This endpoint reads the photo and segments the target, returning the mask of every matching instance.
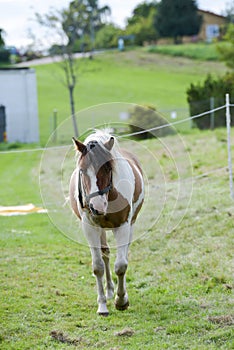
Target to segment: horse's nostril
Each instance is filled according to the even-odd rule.
[[[95,215],[99,215],[99,214],[98,210],[94,209],[93,205],[91,203],[90,205],[90,209],[92,214]]]

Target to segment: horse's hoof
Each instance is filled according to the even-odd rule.
[[[106,303],[100,303],[98,307],[97,314],[101,316],[106,317],[109,315],[109,312],[107,308]]]
[[[128,309],[129,305],[129,301],[128,300],[125,304],[121,305],[120,305],[116,303],[115,304],[116,309],[120,311],[123,311]]]
[[[98,312],[98,315],[104,317],[108,317],[109,313],[110,312]]]

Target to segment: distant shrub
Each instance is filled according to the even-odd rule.
[[[107,24],[97,32],[95,40],[95,47],[99,49],[104,48],[112,48],[117,47],[118,43],[118,38],[122,33],[121,29],[112,24]]]
[[[203,84],[191,84],[187,91],[187,100],[189,104],[190,115],[193,116],[210,110],[210,98],[213,97],[214,99],[214,109],[225,104],[225,97],[226,93],[230,94],[233,104],[234,102],[234,73],[226,73],[223,77],[215,78],[208,74]],[[197,126],[200,129],[209,129],[211,126],[211,117],[209,113],[208,115],[200,118],[193,119],[193,124]],[[220,111],[215,112],[214,117],[214,127],[221,127],[226,125],[225,109],[221,109]],[[231,124],[234,125],[234,119]]]
[[[129,123],[130,132],[133,133],[145,130],[156,127],[159,127],[168,123],[167,120],[162,117],[156,110],[153,106],[140,106],[136,105],[130,112],[130,116]],[[134,136],[138,139],[144,139],[156,137],[162,137],[174,133],[174,130],[169,126],[162,128],[148,132],[147,132]]]
[[[0,63],[9,63],[10,61],[10,51],[4,48],[0,48]]]

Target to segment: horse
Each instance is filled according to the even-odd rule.
[[[117,251],[114,269],[117,276],[117,289],[115,301],[115,306],[117,310],[126,310],[129,305],[128,295],[126,289],[126,272],[128,265],[128,252],[129,246],[132,240],[133,231],[133,227],[144,200],[144,183],[142,169],[135,155],[124,149],[120,148],[117,139],[105,130],[97,130],[87,137],[83,143],[77,139],[73,138],[73,142],[78,155],[76,167],[71,176],[70,183],[69,194],[71,207],[76,216],[81,220],[82,230],[88,242],[91,252],[93,273],[96,277],[97,291],[98,314],[106,317],[109,313],[107,306],[107,299],[111,299],[114,295],[114,285],[112,278],[109,259],[110,251],[107,241],[106,230],[112,230],[115,238]],[[105,295],[103,283],[104,273],[106,277],[106,293]]]

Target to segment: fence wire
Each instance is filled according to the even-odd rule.
[[[225,105],[218,107],[212,110],[201,113],[184,119],[171,123],[169,123],[159,126],[148,129],[142,130],[141,131],[123,135],[119,136],[119,138],[130,137],[145,133],[146,133],[168,127],[169,126],[177,125],[194,119],[202,117],[206,115],[217,111],[222,109],[226,108],[226,103]]]
[[[141,134],[150,132],[165,128],[167,127],[176,125],[181,124],[188,121],[205,116],[205,115],[210,114],[225,108],[228,106],[226,104],[219,107],[213,109],[193,116],[180,120],[151,128],[142,130],[137,132],[126,134],[121,135],[116,137],[121,138],[125,138],[135,136]],[[0,154],[19,153],[42,151],[42,152],[48,149],[57,149],[71,146],[69,145],[65,145],[61,146],[57,146],[47,147],[41,148],[43,147],[31,149],[18,150],[4,151],[0,151]],[[234,106],[234,105],[229,104],[229,106]]]

